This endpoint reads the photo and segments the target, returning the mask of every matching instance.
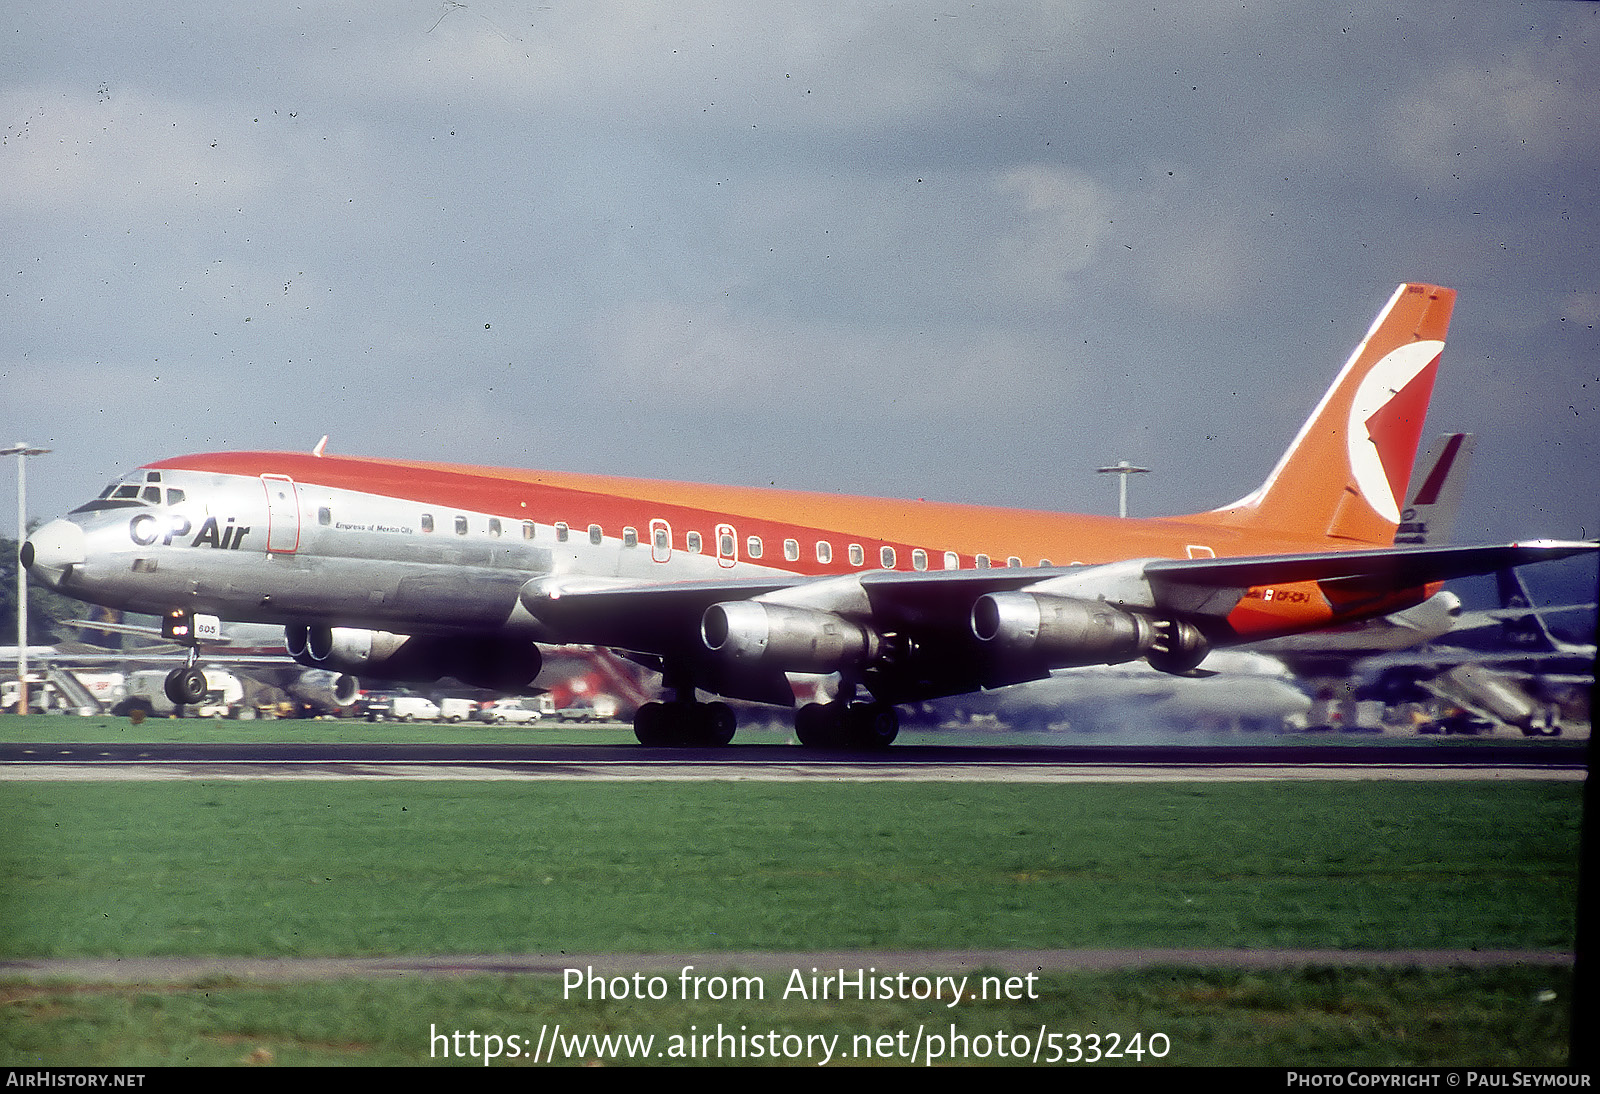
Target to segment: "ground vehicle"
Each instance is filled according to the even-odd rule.
[[[468,699],[452,697],[443,697],[438,700],[440,720],[451,724],[475,718],[478,713],[478,704],[472,700]]]
[[[615,713],[615,702],[608,703],[611,708],[609,713],[600,706],[584,701],[580,701],[566,707],[557,709],[554,714],[558,721],[587,723],[592,722],[603,722],[611,720]]]
[[[369,722],[392,720],[407,722],[439,720],[441,712],[439,706],[427,698],[405,693],[383,692],[370,692],[365,694],[355,707]]]
[[[207,666],[203,671],[207,685],[207,693],[202,701],[181,711],[168,697],[165,690],[166,670],[140,670],[127,677],[125,696],[111,708],[112,715],[125,716],[141,710],[145,715],[169,716],[184,713],[199,717],[236,717],[243,703],[244,693],[243,685],[233,673]]]
[[[481,720],[494,724],[519,723],[532,723],[540,720],[541,715],[538,710],[524,704],[520,699],[500,699],[481,710],[479,716]]]
[[[411,695],[395,695],[391,701],[391,717],[404,722],[421,721],[437,721],[441,713],[440,707],[431,700],[424,697]]]

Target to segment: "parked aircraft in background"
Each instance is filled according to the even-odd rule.
[[[1543,616],[1569,612],[1583,612],[1593,619],[1594,603],[1537,609],[1518,573],[1509,569],[1497,573],[1500,610],[1463,613],[1457,628],[1424,647],[1371,657],[1360,665],[1356,693],[1394,703],[1434,699],[1461,712],[1465,721],[1512,727],[1529,736],[1560,734],[1563,712],[1588,721],[1588,697],[1594,683],[1596,644],[1567,641],[1553,633]]]
[[[1281,660],[1242,648],[1213,650],[1195,672],[1180,675],[1160,672],[1142,660],[1107,666],[1089,666],[1056,670],[1048,678],[990,691],[934,700],[925,705],[939,724],[993,720],[998,725],[1022,731],[1057,730],[1125,735],[1182,733],[1197,730],[1278,732],[1297,724],[1313,703]]]
[[[662,672],[669,701],[644,704],[634,718],[642,743],[728,742],[736,727],[728,704],[697,701],[696,691],[791,706],[790,673],[840,674],[840,698],[797,712],[796,735],[807,745],[885,744],[897,734],[896,704],[1044,678],[1055,668],[1145,660],[1163,672],[1189,672],[1211,649],[1383,615],[1421,603],[1448,578],[1594,550],[1591,543],[1396,548],[1392,546],[1455,295],[1434,285],[1400,285],[1264,484],[1225,508],[1164,519],[1128,519],[325,455],[239,452],[178,457],[149,464],[69,515],[37,530],[21,551],[35,578],[81,600],[167,616],[169,636],[200,645],[225,619],[284,624],[288,650],[308,666],[412,682],[448,677],[511,694],[536,687],[542,644],[613,647]],[[175,697],[197,689],[194,665],[171,676]]]

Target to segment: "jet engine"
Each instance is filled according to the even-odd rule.
[[[833,613],[749,600],[713,604],[702,616],[701,634],[705,646],[731,664],[744,668],[760,668],[785,672],[826,674],[875,660],[882,646],[882,638],[872,629]]]
[[[1193,669],[1209,650],[1205,639],[1193,625],[1179,620],[1157,619],[1119,609],[1103,602],[1020,592],[1000,592],[983,595],[975,603],[971,617],[972,632],[980,641],[1005,654],[1041,661],[1053,668],[1120,663],[1144,657],[1160,670],[1179,673]]]
[[[285,687],[285,691],[293,698],[320,710],[337,710],[349,705],[359,697],[360,691],[359,681],[352,675],[325,670],[315,670],[301,675]]]
[[[286,647],[296,662],[310,667],[380,679],[418,683],[433,682],[444,676],[453,676],[469,686],[510,693],[521,691],[533,683],[542,666],[541,650],[532,641],[438,636],[414,636],[356,628],[331,627],[323,625],[290,625],[285,632]]]
[[[542,653],[534,642],[486,638],[482,639],[434,639],[447,647],[448,673],[469,686],[508,693],[518,693],[533,683],[542,668]]]

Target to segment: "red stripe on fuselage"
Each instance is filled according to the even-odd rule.
[[[1221,556],[1326,548],[1326,543],[1283,537],[1269,541],[1231,529],[1172,520],[1134,520],[978,506],[565,473],[292,453],[234,452],[178,457],[146,465],[153,470],[182,470],[256,478],[264,474],[287,475],[303,488],[320,486],[393,498],[439,509],[441,517],[456,509],[548,525],[566,521],[580,537],[589,524],[599,524],[607,537],[618,538],[625,526],[636,528],[647,551],[650,520],[667,520],[672,526],[673,551],[683,550],[685,532],[698,530],[705,538],[704,554],[715,555],[715,525],[730,523],[739,536],[738,557],[746,561],[746,538],[762,537],[765,551],[758,564],[800,574],[841,573],[880,567],[879,547],[895,548],[895,569],[911,570],[913,548],[929,551],[929,570],[943,569],[943,551],[956,551],[964,568],[972,567],[977,554],[987,554],[998,568],[1014,555],[1025,565],[1105,562],[1132,557],[1184,557],[1191,545],[1201,545]],[[783,558],[783,539],[799,539],[801,558],[793,563]],[[815,562],[817,540],[829,542],[834,556],[827,566]],[[866,550],[862,564],[851,564],[846,549],[854,542]]]

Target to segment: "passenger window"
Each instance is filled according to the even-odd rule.
[[[702,552],[702,535],[697,531],[691,531],[686,534],[686,551],[697,554]]]
[[[944,568],[947,570],[956,570],[960,568],[960,561],[958,553],[949,551],[944,552]]]
[[[1007,568],[1021,568],[1021,561],[1019,557],[1015,556],[1008,556],[1006,563]]]
[[[522,522],[522,536],[524,540],[533,540],[535,537],[535,523],[531,520]]]
[[[817,541],[816,546],[816,556],[818,563],[826,565],[831,563],[831,544],[825,541]]]
[[[848,550],[848,556],[850,565],[855,566],[860,566],[864,564],[864,551],[860,544],[850,544]]]
[[[623,541],[624,547],[631,548],[636,548],[638,544],[638,534],[636,529],[630,526],[626,526],[623,531]]]
[[[657,527],[654,532],[653,543],[655,549],[664,551],[670,547],[670,537],[666,527]]]
[[[800,548],[797,540],[793,539],[786,539],[784,542],[784,554],[785,560],[792,562],[798,560],[800,556]]]
[[[569,526],[564,522],[559,522],[554,526],[557,541],[563,543],[567,542],[569,538]]]
[[[735,544],[734,537],[730,534],[724,534],[720,537],[719,544],[719,552],[721,556],[729,558],[733,557],[735,553]]]
[[[928,559],[927,552],[922,549],[914,549],[912,555],[912,563],[914,570],[921,571],[927,570],[928,566]]]
[[[318,509],[318,518],[319,524],[326,527],[332,524],[331,508],[325,506]]]
[[[588,526],[588,535],[590,543],[597,546],[601,544],[603,540],[603,534],[601,526],[597,524],[592,524]]]
[[[490,518],[488,525],[488,532],[491,537],[498,538],[502,535],[502,527],[499,518]]]
[[[456,516],[454,522],[454,529],[456,534],[463,536],[468,533],[468,519],[464,516]]]
[[[896,562],[896,556],[895,549],[890,546],[884,546],[880,548],[880,564],[883,569],[894,569]]]
[[[986,569],[990,568],[990,558],[985,554],[979,554],[975,556],[974,565],[976,569]]]
[[[420,523],[421,530],[425,533],[432,533],[435,528],[433,515],[430,513],[422,513]]]
[[[750,536],[747,540],[747,553],[748,557],[755,559],[761,558],[763,553],[763,543],[760,537],[756,536]]]

